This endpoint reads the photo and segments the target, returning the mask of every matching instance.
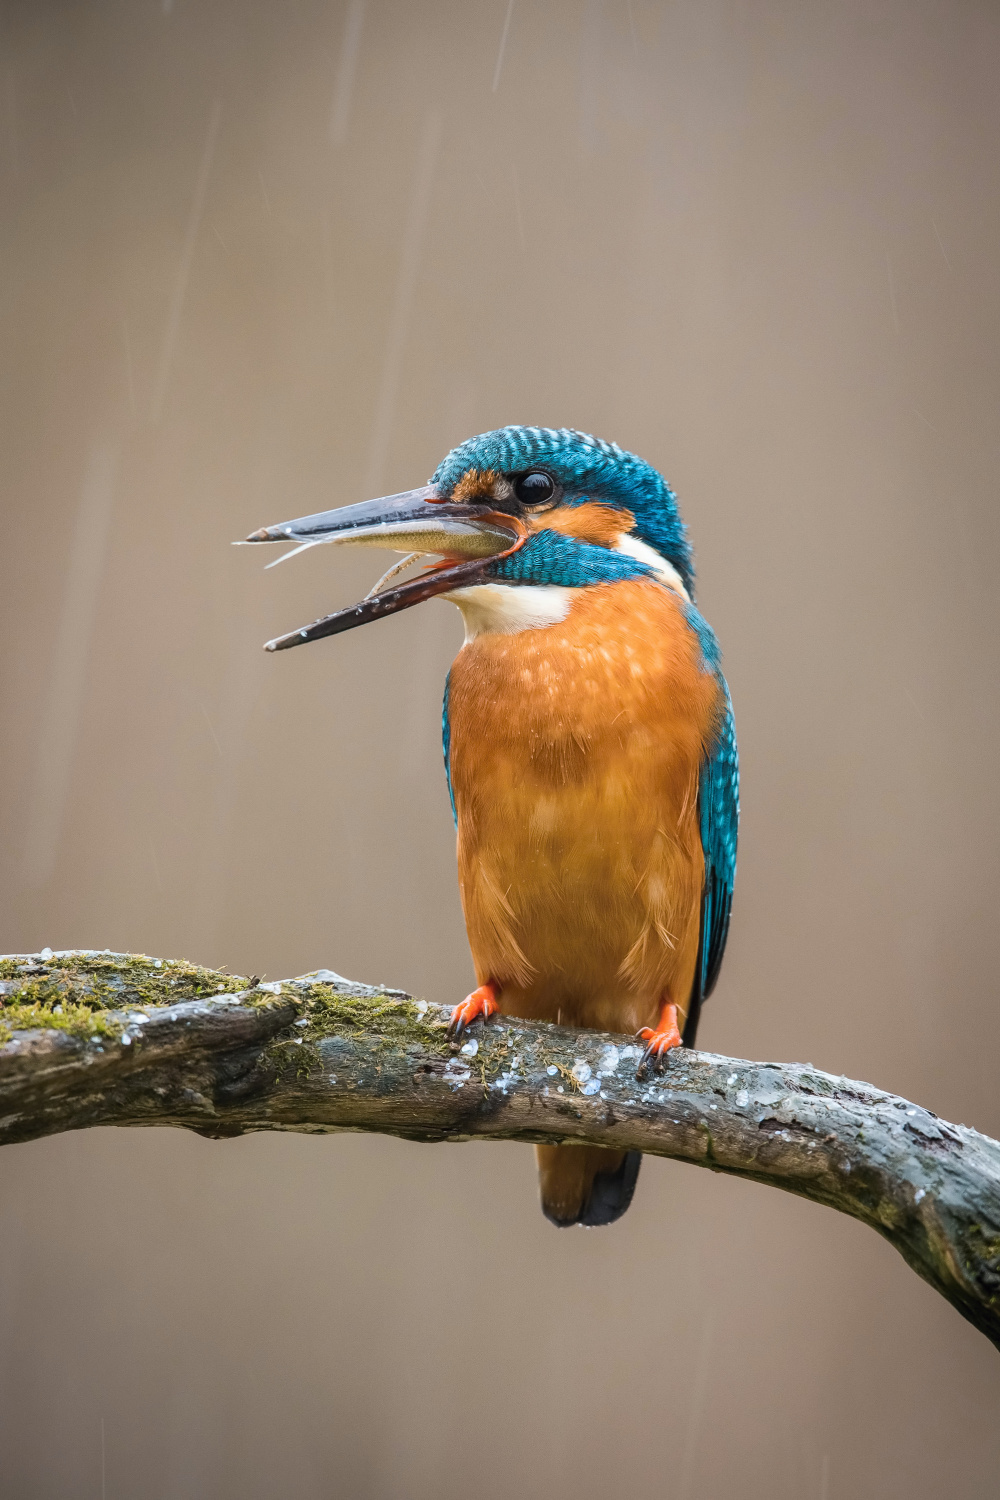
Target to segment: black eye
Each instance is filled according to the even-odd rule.
[[[549,474],[543,471],[531,471],[514,479],[514,493],[519,502],[525,505],[532,506],[549,500],[554,496],[556,489],[555,483]]]

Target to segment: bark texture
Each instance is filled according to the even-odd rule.
[[[832,1076],[808,1065],[748,1062],[695,1051],[673,1051],[666,1073],[636,1080],[641,1048],[629,1038],[498,1018],[459,1047],[447,1040],[448,1011],[396,991],[353,983],[327,970],[269,985],[181,962],[107,953],[46,951],[0,959],[0,1145],[96,1125],[175,1125],[218,1138],[266,1129],[318,1132],[364,1129],[427,1142],[480,1138],[598,1145],[665,1156],[779,1187],[858,1218],[889,1239],[911,1267],[1000,1348],[1000,1143],[864,1083]]]

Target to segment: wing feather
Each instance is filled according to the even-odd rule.
[[[450,670],[446,677],[442,710],[442,745],[446,778],[450,805],[454,823],[457,830],[457,812],[451,778],[450,753],[451,731],[449,709],[451,675]]]
[[[699,956],[684,1033],[685,1045],[694,1046],[701,1005],[712,993],[720,971],[728,934],[735,878],[739,811],[739,766],[734,720],[728,686],[720,674],[719,680],[725,697],[725,712],[716,743],[702,764],[699,781],[699,815],[705,870],[700,922]]]

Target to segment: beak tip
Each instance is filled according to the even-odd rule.
[[[269,541],[273,539],[268,528],[260,528],[245,538],[245,542],[249,543]]]

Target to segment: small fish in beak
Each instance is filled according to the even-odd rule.
[[[495,510],[489,499],[454,502],[440,496],[432,485],[386,497],[316,514],[261,529],[248,536],[246,542],[291,542],[294,549],[275,562],[320,544],[376,546],[416,554],[438,555],[443,559],[412,580],[381,593],[373,592],[358,604],[322,618],[311,625],[268,642],[264,648],[272,652],[331,635],[409,607],[435,595],[483,581],[489,560],[511,553],[523,544],[528,530],[518,518]]]

